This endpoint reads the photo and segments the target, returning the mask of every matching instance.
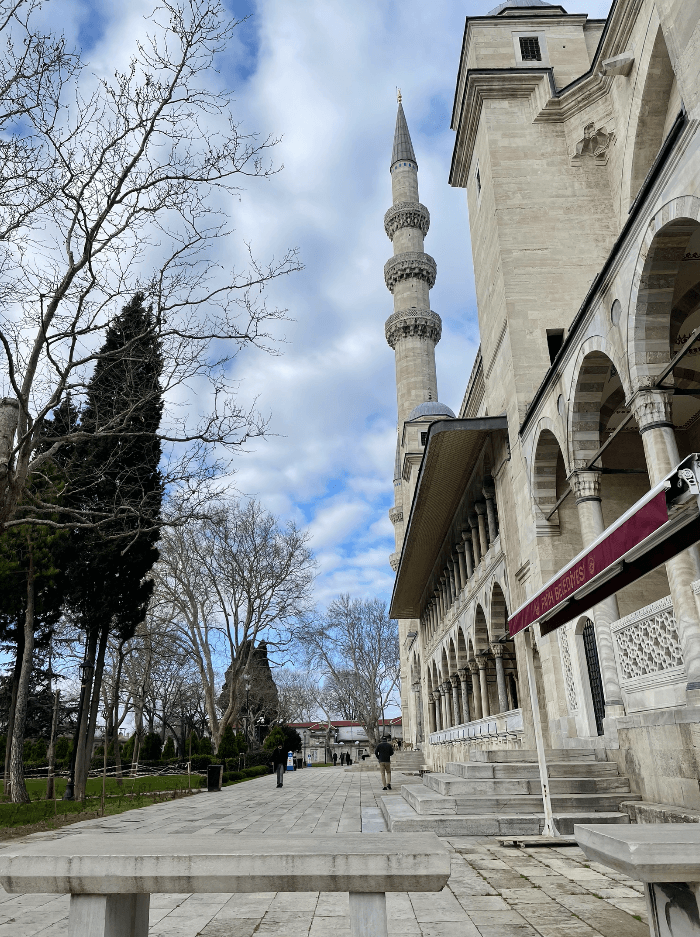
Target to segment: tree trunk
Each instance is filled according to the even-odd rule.
[[[93,677],[91,698],[84,741],[84,752],[82,762],[82,769],[80,773],[76,773],[76,799],[85,800],[87,778],[90,767],[96,724],[101,696],[101,687],[109,628],[108,624],[104,624],[100,632],[99,647]]]
[[[34,606],[35,602],[33,553],[30,541],[29,546],[29,567],[27,575],[27,604],[24,622],[24,647],[21,672],[16,701],[10,765],[11,799],[13,803],[26,803],[30,801],[24,778],[23,752],[27,706],[31,673],[33,662],[34,638]]]
[[[8,719],[4,771],[4,792],[5,796],[9,796],[11,790],[10,775],[10,760],[15,717],[17,696],[22,666],[22,660],[24,652],[24,634],[23,631],[18,635],[16,659],[13,670],[10,707]]]
[[[51,729],[50,742],[48,752],[48,765],[47,788],[46,799],[50,800],[54,799],[55,793],[55,744],[57,728],[60,694],[60,690],[56,689],[55,693]]]
[[[120,747],[119,734],[120,723],[119,720],[119,693],[124,656],[123,651],[124,642],[122,638],[119,643],[118,650],[118,660],[113,689],[112,708],[114,727],[113,743],[114,747],[115,767],[115,772],[118,786],[122,786],[123,780]]]
[[[92,665],[85,675],[81,684],[81,694],[78,721],[74,738],[74,746],[72,770],[72,775],[74,783],[73,790],[73,799],[75,799],[75,793],[79,780],[82,776],[85,750],[84,741],[87,732],[89,701],[91,695],[97,640],[97,631],[93,628],[88,635],[84,664]]]

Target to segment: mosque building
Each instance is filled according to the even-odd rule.
[[[460,765],[512,759],[535,748],[524,633],[510,637],[509,618],[693,452],[700,452],[700,343],[693,345],[700,322],[700,0],[614,0],[607,20],[594,20],[544,0],[505,0],[485,15],[467,18],[457,74],[452,122],[455,139],[448,184],[466,190],[481,342],[458,413],[440,401],[434,351],[441,337],[441,316],[429,306],[438,264],[424,249],[431,217],[418,195],[419,162],[400,100],[390,168],[393,202],[383,221],[394,251],[383,271],[395,307],[386,322],[386,338],[395,355],[398,420],[392,520],[396,544],[390,560],[396,576],[390,611],[400,627],[403,734],[440,778]],[[700,553],[692,545],[587,609],[582,598],[573,617],[554,630],[532,625],[532,660],[544,745],[562,761],[608,762],[624,801],[700,810]],[[603,799],[593,809],[619,816],[620,808]],[[409,805],[418,814],[430,812],[417,793]],[[434,779],[431,805],[443,789]]]

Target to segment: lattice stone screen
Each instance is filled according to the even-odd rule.
[[[647,675],[662,672],[683,666],[683,659],[671,598],[667,597],[617,622],[613,627],[621,680],[627,681]]]
[[[559,638],[561,653],[562,663],[566,687],[568,705],[571,712],[577,711],[578,707],[577,695],[569,644],[569,636],[566,629],[562,628],[559,632]]]

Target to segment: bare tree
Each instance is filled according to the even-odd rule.
[[[334,713],[336,717],[344,720],[357,721],[360,717],[357,701],[361,694],[361,680],[356,673],[348,670],[340,670],[335,674],[331,674],[327,676],[324,686],[324,692],[328,707]]]
[[[155,613],[176,630],[199,672],[213,744],[218,747],[222,733],[240,708],[240,683],[257,643],[264,639],[271,651],[287,646],[299,618],[308,612],[315,560],[307,546],[308,535],[292,523],[282,526],[276,518],[253,500],[224,506],[209,520],[194,522],[165,532],[160,542],[161,559],[155,568]],[[220,680],[215,661],[223,662],[227,672],[228,698],[217,699]]]
[[[351,694],[356,712],[365,729],[372,744],[378,744],[380,722],[398,684],[400,673],[398,631],[398,623],[387,616],[385,603],[377,599],[367,600],[352,599],[347,595],[341,595],[329,606],[326,615],[314,620],[308,619],[297,630],[296,637],[307,666],[317,668],[325,674],[331,686],[340,687]]]
[[[319,708],[318,699],[319,689],[312,675],[302,670],[283,668],[273,672],[273,678],[277,686],[279,703],[278,720],[282,723],[308,722],[316,719]]]
[[[234,117],[231,99],[219,86],[215,61],[226,49],[237,22],[226,18],[221,0],[163,0],[148,18],[148,36],[136,45],[128,67],[98,81],[58,43],[30,34],[29,93],[24,93],[25,80],[11,80],[22,69],[20,38],[10,31],[5,66],[12,95],[0,119],[15,150],[0,163],[0,343],[6,366],[0,385],[0,527],[26,522],[77,527],[110,522],[111,517],[84,516],[79,506],[70,507],[69,516],[56,521],[51,500],[27,496],[30,477],[44,473],[61,448],[87,438],[80,426],[65,427],[47,445],[40,445],[44,423],[67,396],[78,403],[84,395],[111,315],[125,298],[140,289],[154,306],[153,324],[163,351],[162,389],[167,403],[159,435],[164,448],[163,472],[166,488],[181,490],[180,507],[203,495],[206,481],[228,469],[227,453],[265,430],[265,422],[251,408],[238,404],[234,385],[226,378],[227,363],[244,346],[271,349],[270,323],[284,314],[267,308],[260,294],[269,282],[300,267],[294,250],[262,265],[249,253],[244,267],[225,270],[215,255],[231,232],[229,212],[244,179],[267,177],[274,171],[266,156],[276,140],[244,132]],[[127,409],[98,422],[90,438],[139,433]],[[210,398],[196,417],[175,402],[195,383],[200,403]],[[35,4],[0,0],[0,20],[25,7],[31,10]]]

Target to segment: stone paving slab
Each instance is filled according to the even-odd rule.
[[[387,895],[389,937],[649,937],[642,885],[587,859],[577,847],[522,849],[500,846],[495,836],[443,838],[453,852],[451,878],[443,892]],[[154,805],[114,817],[85,821],[39,837],[79,835],[88,832],[127,832],[137,836],[172,833],[218,834],[235,832],[281,834],[380,832],[385,829],[380,798],[385,795],[377,772],[346,772],[338,768],[319,768],[286,774],[283,790],[276,790],[273,776],[256,779],[213,793]],[[155,895],[151,896],[150,937],[311,937],[350,937],[347,895],[316,893]],[[68,937],[68,896],[42,895],[9,895],[0,890],[0,937]],[[392,795],[400,796],[400,786],[415,779],[395,773]]]

